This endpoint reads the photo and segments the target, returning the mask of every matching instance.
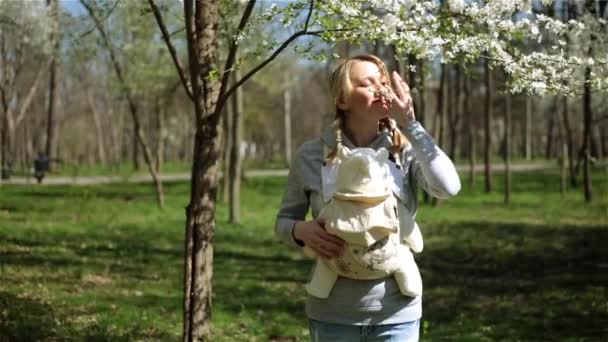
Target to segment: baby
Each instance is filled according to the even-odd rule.
[[[319,217],[325,219],[325,230],[341,238],[346,242],[343,256],[330,260],[317,257],[317,261],[311,280],[305,287],[310,295],[321,298],[327,298],[338,276],[342,276],[357,279],[377,279],[393,275],[403,295],[410,296],[421,295],[422,283],[419,271],[412,254],[411,250],[418,252],[422,250],[422,237],[418,228],[412,220],[408,218],[413,225],[405,228],[409,233],[404,236],[398,215],[411,215],[392,193],[388,186],[389,182],[390,170],[387,164],[388,151],[383,148],[376,151],[370,148],[358,148],[351,150],[339,143],[336,160],[337,174],[335,182],[336,188],[330,201],[320,212]],[[315,251],[305,246],[305,253],[312,257],[316,257]]]

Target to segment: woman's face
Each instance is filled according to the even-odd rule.
[[[351,65],[350,78],[352,87],[349,96],[338,102],[338,107],[347,113],[347,120],[354,120],[363,124],[377,125],[377,121],[389,115],[390,101],[382,95],[381,91],[389,86],[387,77],[375,63],[367,61],[356,61]]]

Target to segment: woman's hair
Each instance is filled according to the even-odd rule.
[[[331,126],[336,130],[337,140],[342,141],[340,136],[345,124],[346,118],[346,113],[338,107],[338,102],[350,96],[353,86],[350,77],[350,73],[353,63],[361,61],[373,63],[378,66],[382,74],[386,79],[388,87],[392,87],[389,73],[385,64],[381,59],[374,55],[368,54],[363,55],[359,55],[338,61],[329,79],[329,87],[335,106],[335,120]],[[380,123],[379,130],[388,129],[392,139],[392,145],[389,149],[392,155],[396,155],[409,143],[407,139],[396,127],[394,120],[390,128],[388,124]],[[337,154],[336,148],[326,156],[326,161],[333,161]]]

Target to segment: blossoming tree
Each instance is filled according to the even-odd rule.
[[[297,0],[275,4],[258,14],[252,16],[256,1],[250,0],[244,4],[243,15],[225,52],[221,55],[217,49],[220,44],[217,30],[219,18],[218,6],[231,4],[217,0],[183,0],[188,48],[189,73],[185,72],[172,44],[159,10],[153,0],[149,0],[185,88],[193,100],[196,123],[192,177],[191,200],[186,212],[186,234],[184,324],[184,341],[210,340],[212,254],[215,219],[215,204],[217,188],[218,126],[223,107],[234,91],[297,40],[304,37],[321,39],[306,39],[299,50],[312,56],[314,47],[319,41],[334,43],[345,40],[354,43],[377,40],[393,45],[398,56],[414,56],[421,59],[441,58],[443,62],[469,63],[484,57],[492,67],[503,68],[510,78],[509,89],[513,92],[526,92],[540,94],[552,92],[570,95],[585,87],[598,91],[608,88],[607,58],[565,54],[566,35],[583,35],[587,27],[582,22],[574,20],[565,22],[533,12],[533,0],[449,0],[441,2],[433,0]],[[264,40],[262,48],[255,51],[268,51],[258,66],[242,72],[242,77],[233,84],[228,82],[238,62],[235,56],[239,45],[253,28],[269,22],[282,23],[291,34],[281,41]],[[550,33],[556,43],[548,49],[531,50],[523,43],[527,41],[540,41]],[[581,79],[572,76],[591,68],[590,77]],[[552,6],[554,1],[543,0],[541,5]],[[220,68],[219,55],[226,56]]]

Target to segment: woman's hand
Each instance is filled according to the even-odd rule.
[[[323,219],[314,219],[307,221],[300,221],[295,224],[293,234],[296,239],[302,241],[307,246],[313,249],[316,253],[325,258],[332,259],[342,255],[345,241],[334,235],[327,233],[324,228],[325,223]]]
[[[392,75],[393,86],[394,94],[391,104],[391,110],[392,114],[399,116],[403,116],[405,120],[406,127],[411,121],[415,120],[414,108],[409,86],[407,84],[401,77],[398,73],[394,71]]]

